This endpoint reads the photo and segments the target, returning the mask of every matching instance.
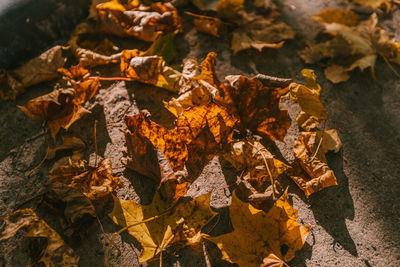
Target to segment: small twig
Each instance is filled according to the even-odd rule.
[[[386,57],[382,56],[385,62],[395,75],[399,78],[400,78],[400,75],[394,68],[390,63]]]
[[[320,140],[315,152],[314,153],[314,154],[309,161],[312,162],[315,158],[319,150],[322,143],[325,131],[325,122],[327,121],[324,121],[323,130]]]
[[[272,188],[272,193],[274,202],[276,199],[276,195],[275,191],[274,180],[271,172],[269,168],[268,163],[263,153],[260,153],[263,159],[269,175]],[[258,149],[253,145],[254,144],[249,143],[252,147],[257,149],[256,154],[257,153],[261,152],[260,151],[265,149],[266,151],[266,148]]]
[[[96,134],[97,122],[99,121],[95,120],[94,125],[94,135],[95,151],[95,162],[94,166],[97,168],[97,159],[98,155],[97,140]]]
[[[46,153],[43,159],[42,160],[36,167],[29,171],[25,173],[26,176],[30,176],[31,175],[39,169],[43,164],[47,158],[48,155],[50,150],[50,148],[48,145],[46,152]]]
[[[117,81],[121,80],[126,81],[134,81],[133,79],[125,77],[105,77],[95,76],[91,76],[87,79],[97,80],[95,79],[106,81]]]
[[[160,254],[160,262],[159,266],[162,267],[162,252],[163,252],[161,249]]]

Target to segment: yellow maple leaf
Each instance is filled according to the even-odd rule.
[[[297,211],[290,205],[287,190],[276,202],[274,206],[267,213],[261,210],[256,209],[249,204],[241,201],[234,193],[232,197],[232,203],[229,208],[230,212],[230,216],[234,230],[233,232],[215,237],[206,237],[219,247],[222,253],[222,258],[231,262],[236,263],[240,266],[252,267],[259,266],[263,263],[264,259],[270,256],[271,252],[284,261],[289,261],[295,256],[295,252],[303,247],[311,226],[300,226],[297,222]]]
[[[142,247],[142,254],[138,261],[142,262],[146,262],[154,257],[169,246],[174,244],[180,247],[194,244],[200,241],[202,236],[201,228],[209,222],[216,213],[211,210],[210,205],[210,193],[205,195],[200,196],[188,202],[179,202],[174,206],[168,201],[163,200],[159,192],[156,193],[151,204],[143,206],[129,200],[124,200],[114,197],[114,206],[113,210],[109,215],[112,220],[121,227],[127,227],[128,233],[138,240]],[[152,218],[156,216],[158,217],[146,222],[140,223],[145,220]]]

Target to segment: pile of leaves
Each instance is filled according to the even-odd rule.
[[[170,3],[161,3],[113,0],[109,1],[93,1],[90,17],[76,28],[67,47],[56,46],[16,70],[1,73],[0,96],[6,100],[12,100],[32,85],[58,78],[59,84],[52,92],[31,100],[19,108],[31,118],[44,121],[56,142],[61,131],[62,144],[48,149],[44,160],[55,160],[57,151],[69,150],[73,155],[56,160],[48,175],[48,187],[43,199],[62,219],[63,237],[79,236],[97,216],[95,207],[100,199],[111,195],[115,204],[109,218],[122,229],[109,241],[112,246],[116,235],[126,231],[138,241],[143,249],[139,261],[144,262],[157,258],[163,253],[172,253],[186,246],[194,245],[207,239],[215,243],[221,251],[223,259],[244,266],[282,266],[295,257],[295,252],[303,247],[310,230],[310,225],[300,225],[297,221],[297,210],[292,207],[288,194],[279,181],[289,176],[307,196],[337,183],[334,172],[329,168],[325,155],[329,151],[338,152],[342,146],[336,129],[325,129],[320,124],[328,119],[328,114],[320,99],[322,90],[313,71],[305,68],[301,73],[307,81],[303,85],[290,80],[261,74],[251,77],[240,75],[227,75],[222,82],[215,73],[216,54],[211,51],[200,64],[194,59],[185,59],[180,70],[169,65],[176,53],[173,44],[174,36],[182,31],[182,20],[176,8]],[[113,193],[124,185],[119,178],[113,176],[110,159],[102,159],[91,165],[84,159],[85,144],[77,137],[66,137],[65,133],[72,124],[89,112],[84,106],[95,97],[102,80],[134,81],[174,92],[177,96],[160,104],[176,117],[174,129],[168,129],[151,120],[151,114],[144,110],[136,114],[124,114],[127,167],[159,184],[151,204],[143,205],[116,197]],[[346,81],[354,68],[373,68],[378,55],[388,62],[400,63],[400,48],[377,24],[376,14],[363,21],[352,11],[328,9],[312,18],[322,24],[330,39],[316,44],[310,42],[299,54],[308,64],[327,59],[326,77],[333,82]],[[211,1],[191,0],[199,10],[208,16],[189,13],[197,30],[217,37],[226,33],[222,28],[234,26],[231,42],[233,54],[246,49],[281,48],[285,40],[294,38],[295,32],[279,18],[277,6],[270,0],[253,1],[254,13],[245,13],[242,0],[217,0]],[[15,211],[6,217],[0,240],[7,239],[22,231],[33,244],[32,263],[41,262],[47,266],[78,266],[79,257],[54,229],[29,208]],[[238,172],[237,182],[232,187],[232,202],[229,208],[233,231],[220,235],[212,235],[204,230],[218,214],[210,206],[210,193],[192,199],[185,196],[189,187],[199,176],[203,169],[215,155],[223,159]],[[291,124],[287,110],[281,109],[280,103],[283,98],[288,98],[302,109],[296,119],[300,133],[293,147],[295,160],[290,163],[283,161],[264,147],[269,141],[283,141]],[[112,36],[135,38],[152,44],[144,51],[137,48],[121,49],[110,40]],[[89,74],[94,66],[119,63],[121,77],[108,78]],[[386,0],[370,8],[392,7]],[[88,36],[105,36],[111,37],[100,40]],[[105,254],[105,264],[108,265],[108,248]]]

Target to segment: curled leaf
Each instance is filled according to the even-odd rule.
[[[212,36],[219,37],[219,33],[221,32],[223,25],[222,21],[218,18],[214,17],[206,16],[199,15],[188,12],[186,12],[187,14],[192,16],[196,18],[194,20],[193,22],[197,31],[212,35]]]
[[[299,139],[295,141],[293,150],[296,159],[293,166],[293,169],[289,170],[288,174],[305,193],[307,197],[314,193],[327,187],[337,185],[336,178],[333,171],[329,169],[325,156],[325,153],[331,150],[337,152],[338,152],[342,145],[336,130],[325,130],[327,131],[309,132],[301,132]]]
[[[283,261],[289,261],[295,256],[295,252],[303,247],[311,226],[300,226],[297,222],[297,211],[291,205],[286,191],[276,202],[272,208],[267,212],[256,209],[249,204],[241,201],[234,193],[232,197],[232,203],[229,208],[230,216],[234,230],[233,232],[215,237],[206,237],[219,247],[222,253],[222,258],[240,266],[260,266],[265,258],[269,258],[271,253],[275,255]]]
[[[0,74],[0,96],[5,100],[15,100],[16,96],[24,92],[27,87],[57,78],[60,74],[56,70],[64,65],[65,59],[62,55],[63,46],[56,46],[40,54],[38,57],[32,59],[17,69],[11,71],[7,71]]]
[[[243,171],[242,178],[246,181],[242,181],[242,184],[237,191],[238,196],[244,201],[249,202],[255,207],[262,210],[267,211],[274,205],[274,194],[278,194],[280,193],[278,189],[279,185],[278,181],[278,177],[286,171],[290,167],[275,158],[261,143],[250,138],[242,140],[236,140],[231,142],[223,155],[226,160],[231,163],[234,168],[239,171]],[[272,193],[274,189],[276,192]]]
[[[78,266],[79,257],[62,239],[58,233],[54,230],[44,221],[37,216],[33,210],[29,209],[24,209],[15,211],[6,217],[4,219],[5,227],[1,235],[0,240],[8,239],[20,232],[25,232],[25,236],[34,244],[32,247],[36,251],[32,254],[37,255],[37,259],[33,258],[33,264],[39,262],[43,263],[46,266]],[[47,242],[39,242],[44,238]]]
[[[111,34],[122,36],[132,36],[148,42],[154,42],[158,37],[164,33],[171,33],[182,28],[181,20],[175,7],[170,3],[154,3],[147,7],[142,5],[139,5],[131,1],[124,5],[120,4],[119,1],[110,1],[96,6],[97,16],[97,20],[101,22],[100,31]]]
[[[290,95],[291,99],[299,103],[302,110],[296,119],[297,122],[300,127],[308,131],[313,128],[314,128],[322,121],[327,119],[328,115],[320,99],[320,95],[321,89],[320,85],[316,81],[316,76],[312,70],[307,69],[303,69],[302,74],[307,80],[306,85],[304,85],[293,83],[289,85]]]
[[[85,195],[89,200],[97,200],[108,195],[119,188],[123,187],[123,185],[119,178],[112,175],[111,160],[107,158],[100,161],[95,168],[89,166],[86,161],[82,160],[73,161],[69,159],[60,161],[49,171],[49,178],[51,183],[61,183],[74,188]]]
[[[129,227],[127,230],[129,234],[138,240],[142,247],[142,254],[138,261],[145,262],[153,258],[164,250],[168,250],[173,245],[181,248],[185,246],[192,245],[200,241],[202,236],[201,229],[205,225],[212,219],[215,214],[210,207],[210,193],[205,195],[200,196],[188,202],[179,202],[173,206],[170,202],[163,200],[158,191],[156,193],[151,204],[143,206],[129,200],[124,200],[114,197],[114,207],[109,216],[116,224],[122,227]]]

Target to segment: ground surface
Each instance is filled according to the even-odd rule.
[[[299,209],[299,221],[313,226],[304,249],[299,252],[289,266],[400,266],[400,82],[382,61],[378,61],[376,68],[377,80],[373,81],[368,73],[354,73],[348,82],[336,86],[324,79],[322,69],[314,66],[323,90],[322,98],[330,117],[325,127],[338,129],[344,146],[340,153],[328,155],[329,166],[333,169],[337,177],[339,186],[326,189],[307,199],[291,180],[282,181],[289,187],[289,193],[295,208]],[[99,154],[112,159],[115,175],[121,177],[126,186],[117,193],[118,197],[149,203],[154,191],[154,184],[147,179],[125,169],[121,159],[124,149],[123,126],[119,123],[128,109],[136,112],[140,109],[148,109],[154,121],[171,127],[173,119],[159,103],[173,95],[159,89],[130,82],[104,83],[93,101],[86,106],[93,112],[71,126],[69,134],[82,138],[88,146],[87,156],[93,161],[94,149],[92,131],[93,120],[98,119],[98,138]],[[47,172],[53,162],[46,162],[39,172],[27,178],[24,173],[38,164],[43,157],[50,138],[48,134],[44,134],[41,122],[32,120],[23,114],[15,105],[25,105],[27,100],[52,90],[54,83],[33,87],[14,102],[0,102],[0,218],[18,208],[26,207],[35,208],[40,216],[48,218],[50,225],[57,229],[57,220],[40,204],[40,197],[34,198],[43,192],[47,181]],[[220,78],[232,74],[254,75],[260,73],[283,77],[290,77],[302,83],[300,71],[307,66],[295,55],[300,46],[299,39],[313,39],[320,27],[307,17],[329,7],[347,7],[343,1],[315,0],[311,1],[293,0],[281,0],[279,5],[282,12],[282,19],[297,31],[297,39],[286,43],[282,49],[262,52],[244,51],[233,57],[227,39],[198,34],[187,19],[184,33],[179,36],[176,43],[179,53],[175,63],[179,64],[183,58],[196,58],[200,62],[210,50],[217,53],[217,72]],[[218,231],[225,231],[226,207],[230,202],[230,192],[223,187],[235,178],[233,171],[220,166],[224,164],[216,157],[205,168],[189,192],[192,197],[214,189],[211,204],[222,212]],[[222,266],[230,264],[219,260],[220,254],[213,244],[206,242],[201,246],[182,250],[174,257],[164,257],[164,266]],[[81,243],[71,242],[71,246],[80,254],[82,266],[102,266],[106,241],[97,223],[88,226],[90,235]],[[26,255],[27,246],[21,236],[0,244],[0,266],[29,266],[30,260]],[[112,249],[110,262],[111,266],[137,266],[139,252],[137,242],[124,233],[116,242],[122,250]],[[291,147],[298,133],[297,126],[293,124],[283,143],[275,143],[283,157],[290,162],[293,158]],[[380,24],[400,41],[400,9],[384,19]],[[110,210],[110,201],[105,201],[97,210],[108,237],[118,229],[106,215]],[[298,111],[297,107],[284,100],[283,107],[289,108],[293,122]],[[0,47],[0,53],[6,56],[11,47]],[[118,68],[106,67],[118,74]],[[157,262],[148,264],[156,266]]]

